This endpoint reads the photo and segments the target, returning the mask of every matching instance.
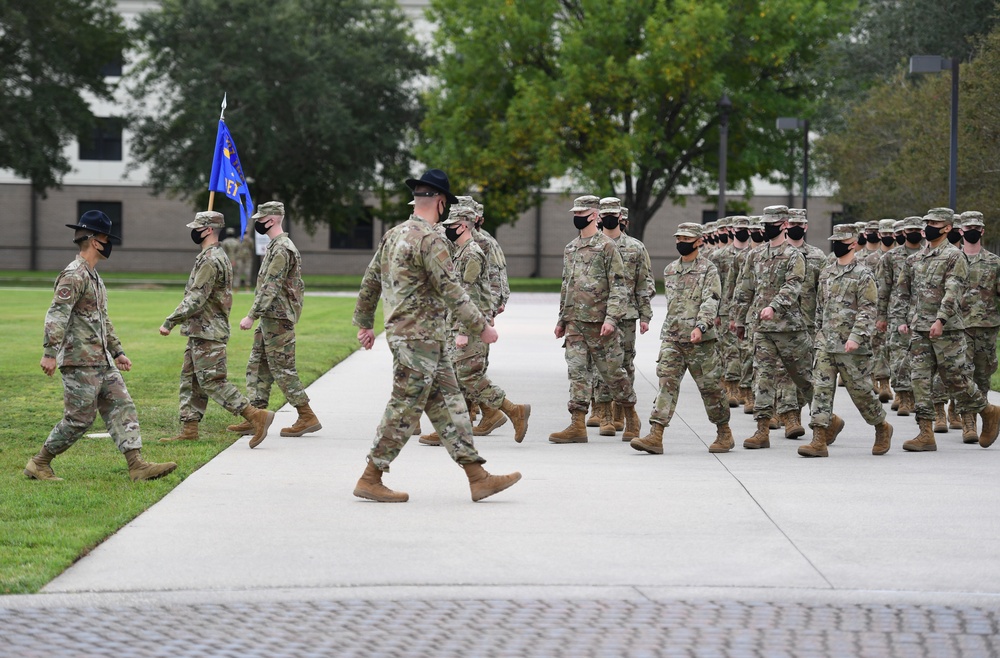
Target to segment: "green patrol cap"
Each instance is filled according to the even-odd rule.
[[[273,215],[284,216],[285,212],[283,203],[275,201],[270,201],[259,205],[258,204],[256,213],[250,217],[254,220]]]
[[[913,229],[911,228],[924,229],[924,221],[922,217],[914,216],[908,216],[903,219],[903,229]]]
[[[717,229],[717,221],[711,221],[704,224],[700,225],[702,234],[714,233]]]
[[[606,197],[599,200],[599,215],[611,214],[620,215],[621,211],[621,203],[619,198],[615,197]]]
[[[904,229],[904,224],[903,220],[898,220],[894,222],[894,225],[893,232],[900,232]]]
[[[462,221],[474,221],[476,217],[474,209],[468,206],[456,205],[450,209],[448,217],[440,223],[444,226],[448,226],[456,224]]]
[[[600,198],[593,195],[584,195],[575,199],[573,207],[570,210],[571,213],[577,213],[600,209]]]
[[[682,236],[696,238],[702,237],[704,231],[702,225],[691,222],[680,223],[677,230],[674,234],[674,236]],[[704,226],[707,227],[708,223]]]
[[[942,208],[931,208],[924,217],[924,221],[941,221],[950,223],[954,223],[954,218],[955,214],[953,210],[949,208]]]
[[[622,221],[626,221],[628,220],[629,212],[628,208],[623,206],[621,209],[621,219]]]
[[[749,216],[748,227],[752,230],[762,230],[762,216]]]
[[[727,216],[715,221],[717,229],[731,228],[731,222],[732,218],[729,216]]]
[[[843,241],[857,239],[858,235],[858,230],[854,224],[839,224],[834,226],[833,233],[828,239],[831,241]]]
[[[465,207],[474,208],[475,200],[470,196],[457,196],[458,201],[456,205],[461,207]]]
[[[215,211],[204,211],[196,214],[194,221],[185,225],[189,228],[225,228],[224,216],[220,213]]]
[[[783,205],[767,206],[764,210],[760,220],[761,224],[778,223],[785,222],[788,218],[788,207]]]
[[[788,208],[788,221],[792,224],[808,224],[807,214],[805,209],[793,208]]]
[[[731,218],[732,222],[732,227],[736,229],[743,228],[749,228],[750,222],[750,218],[746,216],[734,216]]]
[[[882,219],[878,221],[878,231],[881,233],[893,233],[895,229],[896,220],[892,219]]]
[[[985,225],[982,213],[977,211],[966,211],[961,214],[962,226],[963,228],[978,227],[985,227]]]
[[[871,220],[866,223],[865,227],[865,231],[868,232],[879,231],[879,220]]]

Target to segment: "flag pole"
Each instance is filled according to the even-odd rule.
[[[224,113],[227,106],[227,95],[224,91],[224,97],[221,106],[220,121],[224,121]],[[214,201],[215,191],[211,190],[209,198],[207,211],[212,211],[214,206]]]

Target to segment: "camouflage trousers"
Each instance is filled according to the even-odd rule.
[[[899,334],[896,329],[890,327],[887,342],[889,360],[890,382],[893,390],[903,392],[912,390],[910,371],[909,346],[910,339],[909,335]]]
[[[754,382],[755,402],[754,415],[755,419],[770,418],[775,414],[777,394],[780,374],[779,365],[784,367],[794,384],[799,389],[793,397],[796,405],[801,399],[808,403],[812,398],[812,384],[810,375],[813,353],[813,338],[805,330],[789,332],[756,332],[754,336]]]
[[[947,331],[940,338],[930,339],[929,332],[911,331],[910,352],[912,384],[917,418],[933,420],[935,416],[932,382],[934,374],[939,374],[943,385],[944,397],[956,399],[958,413],[979,412],[987,405],[986,397],[974,384],[966,358],[966,341],[964,331]]]
[[[458,383],[450,351],[442,341],[390,340],[389,344],[393,355],[393,387],[375,438],[368,460],[382,471],[388,472],[391,463],[398,455],[416,427],[422,413],[426,412],[448,453],[460,465],[485,462],[474,447],[471,422],[466,402]]]
[[[635,348],[636,338],[636,326],[637,320],[625,320],[621,322],[618,327],[623,353],[622,366],[634,388],[635,374],[634,362],[636,354]],[[590,367],[591,377],[595,385],[593,399],[602,402],[609,402],[614,398],[610,389],[596,370],[591,359]]]
[[[255,331],[253,344],[246,371],[247,393],[253,405],[258,408],[267,408],[272,385],[275,381],[284,394],[288,403],[296,407],[309,403],[309,398],[297,374],[295,358],[295,337],[294,324],[288,320],[262,317]]]
[[[874,357],[874,365],[872,375],[877,379],[886,379],[890,377],[889,366],[887,342],[887,333],[875,330],[872,335],[872,349]]]
[[[737,339],[740,357],[740,371],[739,386],[742,388],[753,388],[754,372],[753,345],[753,339],[748,326],[746,336],[743,340]]]
[[[459,385],[466,400],[473,403],[478,403],[494,409],[499,408],[506,398],[505,391],[491,382],[487,375],[489,346],[477,337],[470,337],[469,342],[463,347],[456,347],[453,352],[455,369]]]
[[[812,402],[810,427],[828,428],[831,422],[838,374],[845,383],[846,388],[854,404],[868,425],[877,425],[885,420],[885,412],[872,386],[871,379],[874,367],[874,362],[871,354],[854,354],[817,351],[813,370],[813,387],[814,393]]]
[[[662,342],[657,361],[656,373],[659,380],[659,389],[649,421],[667,427],[675,411],[680,385],[685,373],[690,372],[699,390],[710,421],[717,426],[730,421],[730,412],[727,396],[721,387],[722,369],[715,345],[717,341],[713,340],[697,344],[669,341]]]
[[[741,354],[741,343],[733,332],[729,332],[728,325],[729,321],[728,317],[722,317],[721,322],[717,328],[718,340],[718,351],[720,356],[724,380],[738,382],[741,378],[742,361]]]
[[[54,455],[64,452],[78,440],[90,428],[99,412],[120,453],[141,448],[142,444],[136,408],[128,392],[121,374],[117,368],[109,366],[93,367],[61,367],[64,391],[64,418],[52,429],[43,446]]]
[[[592,363],[603,383],[608,385],[609,398],[621,404],[634,405],[636,401],[634,389],[623,366],[623,349],[618,330],[607,336],[600,336],[601,323],[568,322],[566,326],[564,345],[570,383],[570,400],[568,404],[569,411],[587,411],[592,393],[592,382],[589,364]]]
[[[991,377],[998,367],[996,344],[1000,327],[974,327],[965,329],[967,344],[967,359],[973,366],[974,373],[973,378],[976,385],[985,395],[990,389]]]
[[[184,357],[180,380],[180,422],[199,421],[204,417],[209,397],[232,414],[238,415],[250,402],[227,378],[227,346],[225,342],[189,337]]]

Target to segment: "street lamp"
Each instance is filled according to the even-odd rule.
[[[951,85],[951,111],[950,144],[949,195],[949,207],[957,208],[957,177],[958,155],[958,106],[959,62],[958,58],[948,58],[940,56],[933,56],[921,55],[919,56],[911,56],[909,70],[910,74],[936,73],[950,69],[952,74]]]
[[[719,192],[717,206],[717,219],[723,218],[726,213],[726,190],[727,168],[727,150],[729,115],[733,104],[725,92],[717,104],[720,120],[719,172]]]
[[[776,128],[781,131],[796,130],[803,130],[804,161],[803,168],[802,199],[802,209],[807,209],[809,168],[809,121],[793,117],[779,117],[776,122]]]

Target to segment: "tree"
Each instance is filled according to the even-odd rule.
[[[680,203],[684,188],[704,195],[715,185],[718,168],[718,100],[727,93],[733,104],[729,132],[729,187],[747,190],[754,175],[769,175],[785,163],[788,141],[773,128],[778,115],[808,115],[820,85],[806,74],[825,44],[845,29],[853,4],[847,0],[739,0],[540,0],[528,4],[491,0],[431,0],[432,16],[439,26],[435,43],[440,63],[432,71],[437,82],[427,97],[428,111],[418,157],[448,171],[460,186],[476,190],[482,197],[492,223],[513,222],[552,178],[568,175],[575,184],[601,195],[617,192],[630,209],[631,231],[641,238],[649,219],[668,199]]]
[[[159,10],[142,15],[135,32],[142,54],[128,84],[136,100],[130,112],[136,158],[151,165],[150,181],[155,191],[175,193],[204,208],[217,126],[216,118],[224,92],[228,94],[227,123],[235,139],[254,201],[277,199],[285,203],[287,213],[313,231],[320,223],[342,228],[363,217],[366,193],[388,200],[387,187],[395,187],[409,172],[410,157],[407,148],[421,116],[414,80],[426,69],[427,57],[409,34],[409,22],[392,0],[276,0],[263,6],[258,0],[164,0]]]
[[[71,166],[63,151],[72,139],[89,136],[96,122],[85,96],[110,99],[112,92],[101,69],[119,58],[127,44],[127,32],[111,0],[0,0],[0,118],[0,165],[31,181],[34,191],[44,194],[47,189],[58,186]]]

